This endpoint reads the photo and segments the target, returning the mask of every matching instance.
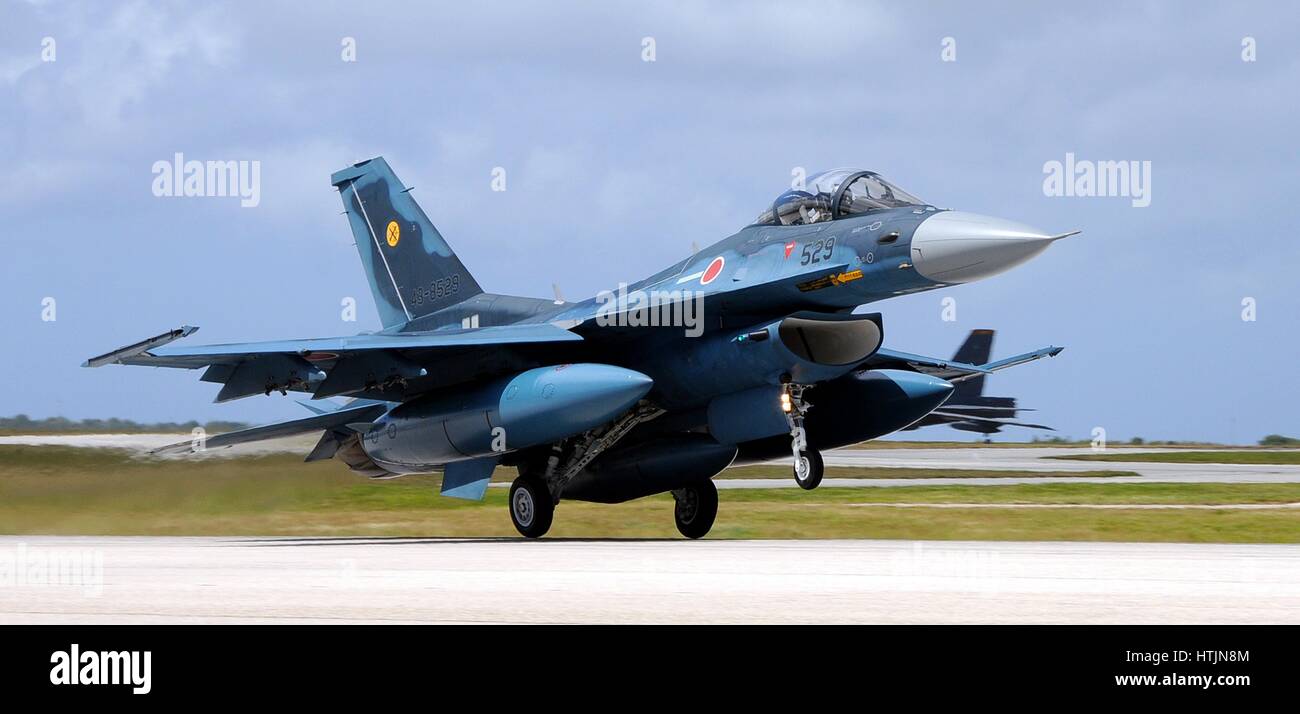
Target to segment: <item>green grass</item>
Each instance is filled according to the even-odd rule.
[[[1274,451],[1244,451],[1205,451],[1103,454],[1086,454],[1053,456],[1048,458],[1105,462],[1139,462],[1184,463],[1247,464],[1300,465],[1300,450]]]
[[[112,449],[0,446],[0,534],[391,536],[516,536],[505,508],[506,489],[492,488],[482,503],[438,497],[438,476],[416,476],[390,481],[366,481],[335,462],[305,464],[295,455],[273,455],[232,459],[146,460]],[[991,486],[915,486],[880,488],[763,489],[722,491],[719,518],[710,538],[850,538],[1240,542],[1300,542],[1300,510],[1178,510],[1160,511],[1071,509],[1070,504],[1280,504],[1300,502],[1300,484],[1213,484],[1052,483]],[[661,495],[615,506],[564,501],[558,508],[552,537],[676,538],[670,495]],[[892,508],[890,503],[1007,504],[1060,504],[1062,508]]]
[[[760,501],[768,503],[883,504],[899,503],[1046,504],[1073,505],[1112,504],[1166,505],[1175,504],[1201,505],[1234,504],[1300,503],[1300,483],[1259,484],[1241,483],[1046,483],[1042,484],[1013,484],[990,486],[915,486],[872,488],[822,488],[809,492],[798,489],[748,489],[725,492],[727,501]]]
[[[1046,471],[946,469],[875,467],[846,467],[826,466],[825,478],[884,479],[973,478],[1103,477],[1138,476],[1137,472],[1116,470],[1074,471]],[[723,479],[793,479],[791,467],[774,465],[753,465],[726,469],[714,478]]]
[[[1093,443],[1088,440],[1062,440],[1058,441],[1046,440],[1023,442],[941,441],[900,441],[872,440],[844,447],[854,449],[926,449],[1005,448],[1055,448],[1090,447]],[[1141,448],[1145,447],[1201,449],[1209,448],[1222,449],[1252,449],[1256,446],[1236,446],[1206,442],[1184,442],[1152,441],[1139,444],[1124,442],[1109,444],[1109,448]]]

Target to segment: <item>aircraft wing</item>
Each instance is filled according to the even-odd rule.
[[[1013,426],[1049,430],[1055,429],[1045,425],[1019,422],[1006,418],[973,416],[973,415],[950,412],[946,412],[941,408],[927,415],[927,419],[934,418],[941,423],[956,423],[963,422],[996,426]]]
[[[511,352],[540,346],[583,341],[581,336],[557,326],[543,323],[420,332],[364,334],[355,336],[208,345],[184,347],[168,344],[191,334],[199,328],[185,326],[87,360],[82,366],[89,367],[116,364],[194,369],[206,368],[202,380],[224,384],[216,400],[220,402],[260,393],[291,390],[311,392],[315,399],[347,393],[382,398],[401,398],[408,383],[417,382],[415,394],[461,374],[490,373],[494,366],[482,353],[491,351],[495,360],[520,356]],[[438,375],[432,375],[422,366],[437,358]]]
[[[1058,354],[1065,348],[1052,346],[980,365],[976,365],[953,361],[949,359],[928,357],[882,347],[860,367],[871,369],[904,369],[928,374],[952,382],[958,382],[981,375],[986,375],[1010,367]]]
[[[1040,359],[1046,357],[1053,357],[1063,351],[1064,347],[1050,346],[1026,353],[1021,354],[987,363],[980,366],[991,371],[997,371]]]
[[[351,424],[368,424],[383,415],[387,410],[387,405],[381,402],[360,400],[355,403],[337,410],[300,419],[225,433],[207,437],[203,443],[204,448],[228,447],[238,444],[297,435],[310,432],[340,428],[346,429]],[[172,444],[156,449],[150,453],[163,455],[188,453],[195,451],[192,440]]]

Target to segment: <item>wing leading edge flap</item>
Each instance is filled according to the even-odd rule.
[[[337,353],[341,354],[367,352],[379,350],[403,350],[412,351],[450,347],[465,347],[521,343],[581,341],[581,336],[559,327],[545,323],[537,323],[421,332],[364,334],[346,337],[319,338],[165,348],[149,352],[154,359],[144,363],[159,366],[173,366],[166,363],[169,359],[190,358],[207,358],[211,361],[220,361],[219,358],[243,358],[251,355],[272,353],[289,354]]]
[[[522,324],[400,333],[361,334],[356,336],[190,346],[166,346],[198,329],[186,326],[89,359],[82,366],[93,367],[116,364],[193,369],[206,368],[201,380],[224,385],[215,400],[221,402],[261,393],[296,391],[313,392],[316,398],[357,392],[373,385],[381,387],[427,375],[425,364],[431,365],[448,350],[489,350],[506,347],[583,341],[583,337],[557,324],[541,323]]]
[[[202,443],[203,449],[227,447],[237,444],[296,435],[319,430],[331,430],[346,428],[348,424],[372,422],[387,411],[387,404],[372,402],[360,406],[348,407],[315,416],[215,435],[205,439]],[[159,455],[184,454],[197,451],[195,442],[191,440],[168,445],[150,452]],[[320,448],[320,444],[312,451],[314,456]]]
[[[197,328],[186,326],[87,360],[83,366],[92,367],[115,363],[120,364],[191,369],[214,365],[235,365],[244,360],[258,356],[277,355],[304,357],[325,353],[341,356],[389,350],[412,352],[445,348],[581,341],[583,337],[560,326],[544,323],[535,323],[420,332],[363,334],[354,336],[188,346],[167,347],[168,343],[193,333]]]

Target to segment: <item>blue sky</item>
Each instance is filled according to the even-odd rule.
[[[1084,229],[1025,266],[983,282],[879,303],[894,348],[947,356],[972,328],[998,328],[996,356],[1049,344],[1068,347],[1060,357],[1002,373],[989,381],[989,393],[1015,395],[1067,435],[1084,438],[1098,425],[1110,436],[1252,442],[1268,432],[1300,434],[1294,366],[1300,361],[1297,190],[1300,7],[1287,3],[1089,3],[1085,10],[1010,3],[483,3],[410,7],[389,3],[80,3],[6,2],[0,35],[0,214],[2,219],[0,415],[264,421],[306,413],[279,395],[214,405],[215,388],[190,371],[78,367],[86,357],[184,323],[202,326],[192,343],[351,334],[379,325],[329,173],[358,159],[384,154],[486,290],[548,297],[555,282],[571,300],[648,274],[747,224],[786,186],[793,167],[863,166],[937,205],[1014,219],[1053,231]],[[199,160],[260,161],[261,204],[243,209],[236,198],[155,198],[150,167],[178,152]],[[1045,197],[1042,166],[1069,153],[1088,160],[1151,161],[1152,205],[1135,209],[1125,197]],[[340,300],[351,295],[360,303],[358,323],[340,320]],[[957,321],[940,320],[943,297],[957,299]],[[491,171],[506,168],[507,191],[491,191]],[[356,63],[341,60],[343,37],[356,40]],[[1255,38],[1256,62],[1241,61],[1244,37]],[[941,61],[944,37],[955,39],[956,62]],[[56,298],[56,321],[41,320],[45,297]],[[1245,297],[1256,299],[1257,320],[1240,318]],[[641,61],[644,37],[655,39],[655,62]],[[45,37],[55,39],[55,62],[41,61]]]

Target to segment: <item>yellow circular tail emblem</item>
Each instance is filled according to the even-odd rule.
[[[400,225],[395,221],[391,221],[387,224],[386,233],[386,240],[389,247],[396,247],[400,239]]]

